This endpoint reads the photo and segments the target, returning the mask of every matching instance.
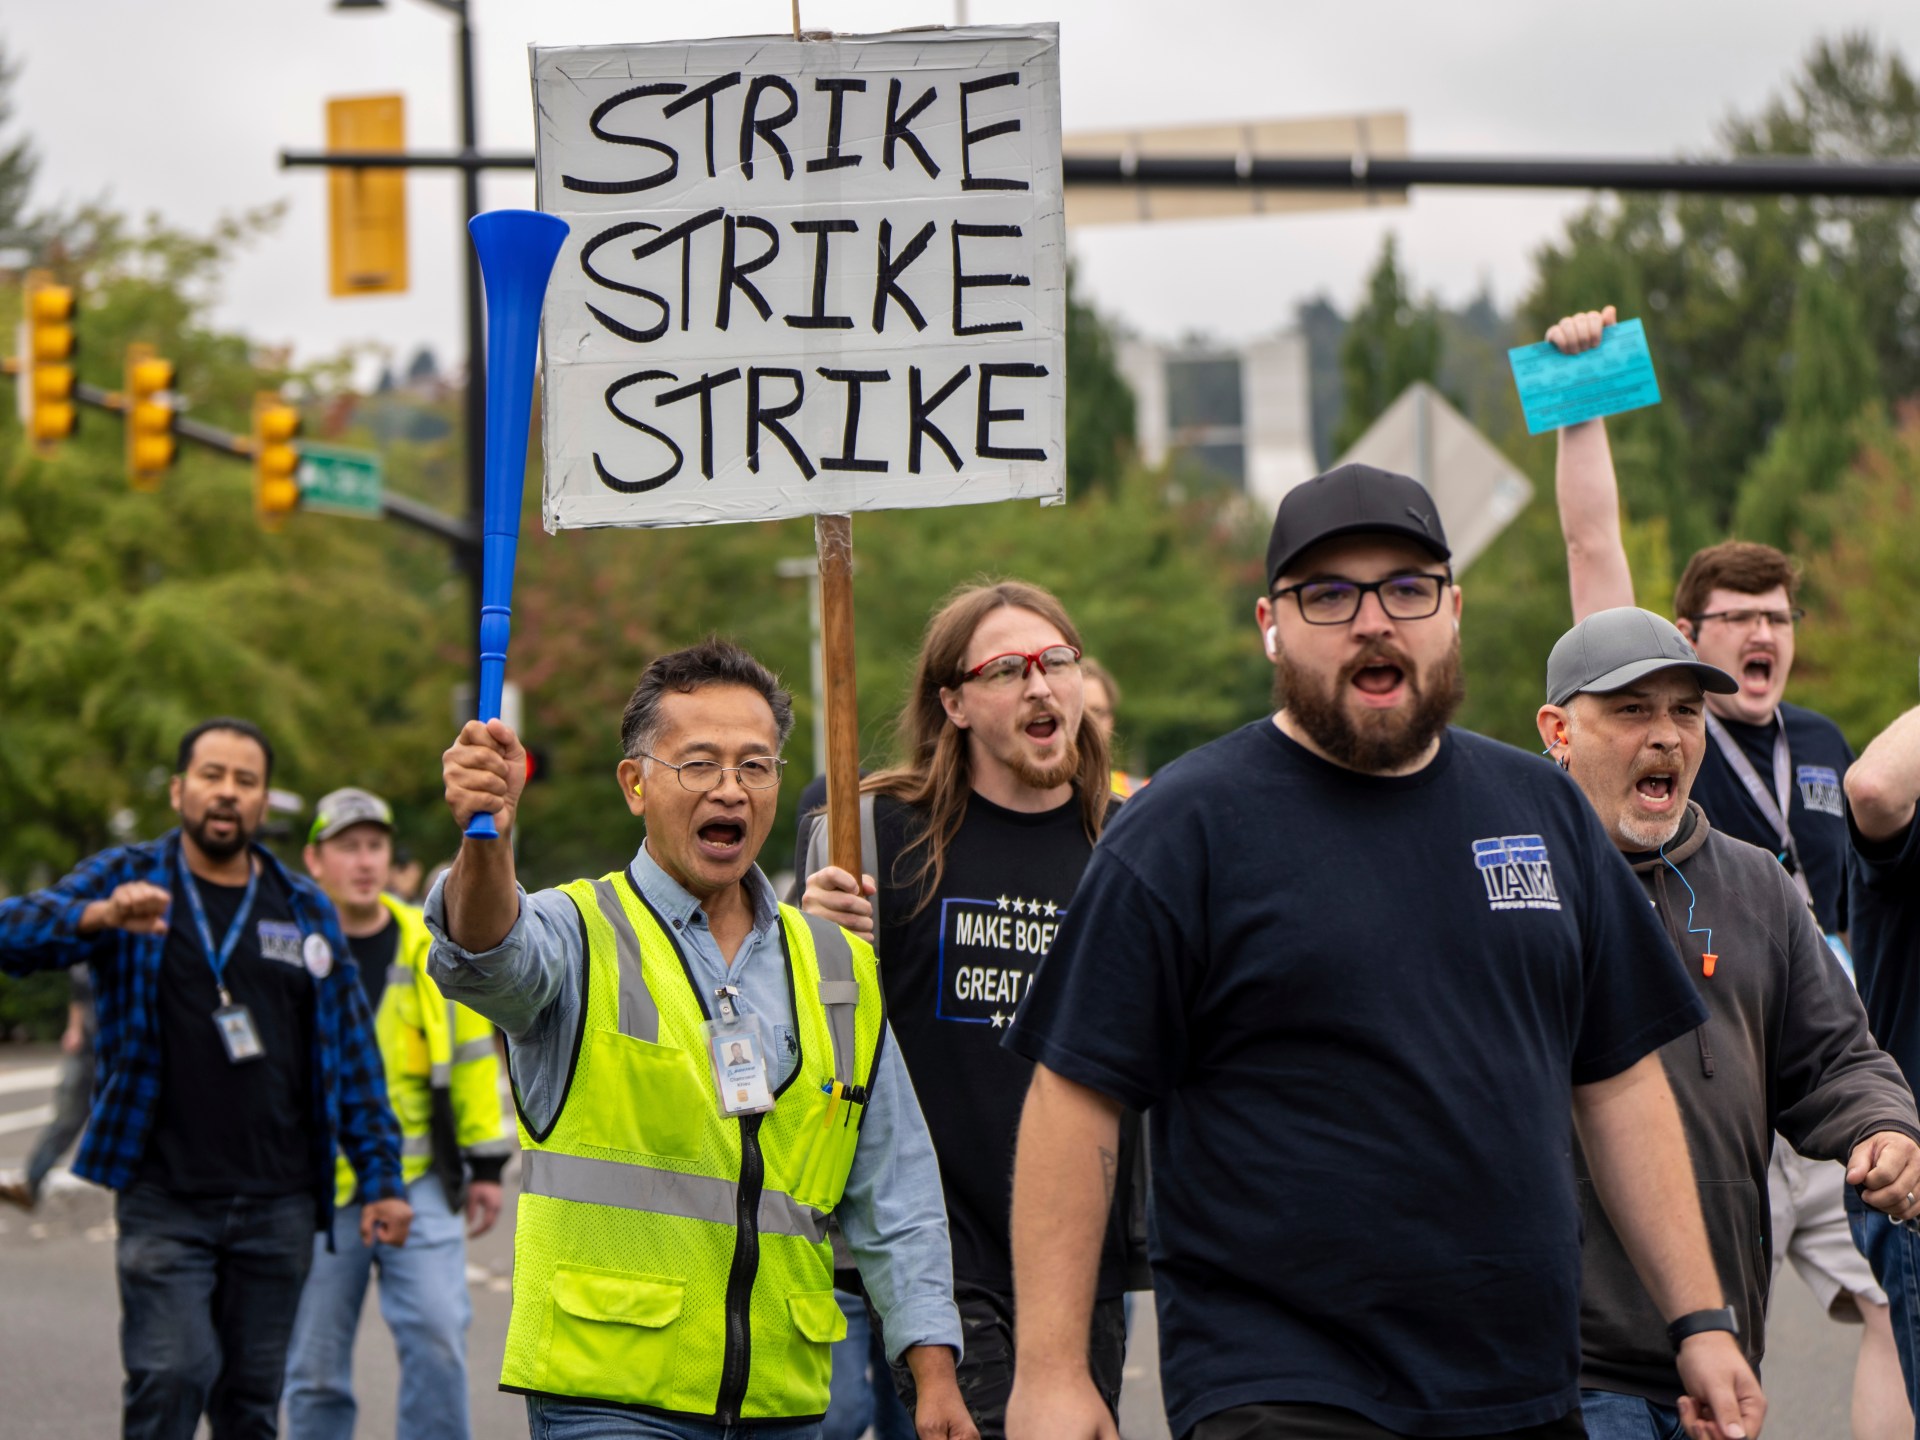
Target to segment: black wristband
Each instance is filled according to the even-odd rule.
[[[1737,1337],[1740,1333],[1735,1313],[1730,1305],[1717,1308],[1696,1311],[1678,1317],[1667,1326],[1667,1333],[1676,1354],[1685,1340],[1696,1334],[1714,1331],[1727,1332]]]

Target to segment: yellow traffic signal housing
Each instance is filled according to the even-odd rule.
[[[251,431],[256,514],[263,528],[277,532],[301,500],[298,479],[299,455],[292,442],[300,429],[300,413],[272,391],[261,391],[254,396]]]
[[[134,343],[127,346],[123,390],[127,469],[130,486],[139,491],[159,490],[166,470],[174,463],[177,449],[173,433],[175,406],[169,393],[174,377],[173,362],[159,357],[151,344]]]
[[[405,293],[409,289],[406,178],[405,169],[333,167],[329,169],[330,292],[335,296]],[[328,100],[327,105],[327,135],[329,150],[348,152],[404,151],[404,96],[393,94]]]
[[[71,362],[75,347],[73,320],[75,305],[73,288],[56,283],[49,272],[34,269],[26,274],[23,313],[20,329],[18,390],[20,418],[30,444],[43,458],[57,453],[59,442],[73,435],[76,420],[74,368]]]

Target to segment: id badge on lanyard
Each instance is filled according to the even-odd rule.
[[[235,1065],[263,1058],[265,1049],[249,1007],[234,1001],[224,983],[225,970],[243,935],[258,890],[259,868],[253,868],[237,910],[220,943],[216,947],[198,885],[182,859],[180,873],[203,952],[213,973],[220,1004],[212,1018],[229,1062]]]
[[[735,1117],[764,1113],[773,1109],[775,1104],[768,1079],[766,1059],[769,1052],[765,1025],[757,1014],[742,1014],[738,1007],[738,989],[724,985],[716,990],[715,1016],[701,1026],[709,1056],[720,1116]]]

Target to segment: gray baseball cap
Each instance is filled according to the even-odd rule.
[[[1739,683],[1727,672],[1699,660],[1694,649],[1672,623],[1650,611],[1629,606],[1597,612],[1573,627],[1553,646],[1547,666],[1546,696],[1549,704],[1562,705],[1579,693],[1608,693],[1623,689],[1645,676],[1664,669],[1683,668],[1693,672],[1707,692],[1736,693]]]
[[[391,809],[383,799],[363,789],[348,787],[330,792],[319,801],[308,839],[310,844],[316,844],[332,838],[354,825],[369,823],[381,825],[391,833],[394,827]]]

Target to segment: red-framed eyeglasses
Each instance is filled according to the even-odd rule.
[[[978,680],[990,686],[1026,680],[1036,665],[1043,675],[1076,671],[1083,653],[1078,647],[1062,644],[1048,647],[1032,653],[1012,652],[994,656],[969,670],[962,676],[962,683]]]

